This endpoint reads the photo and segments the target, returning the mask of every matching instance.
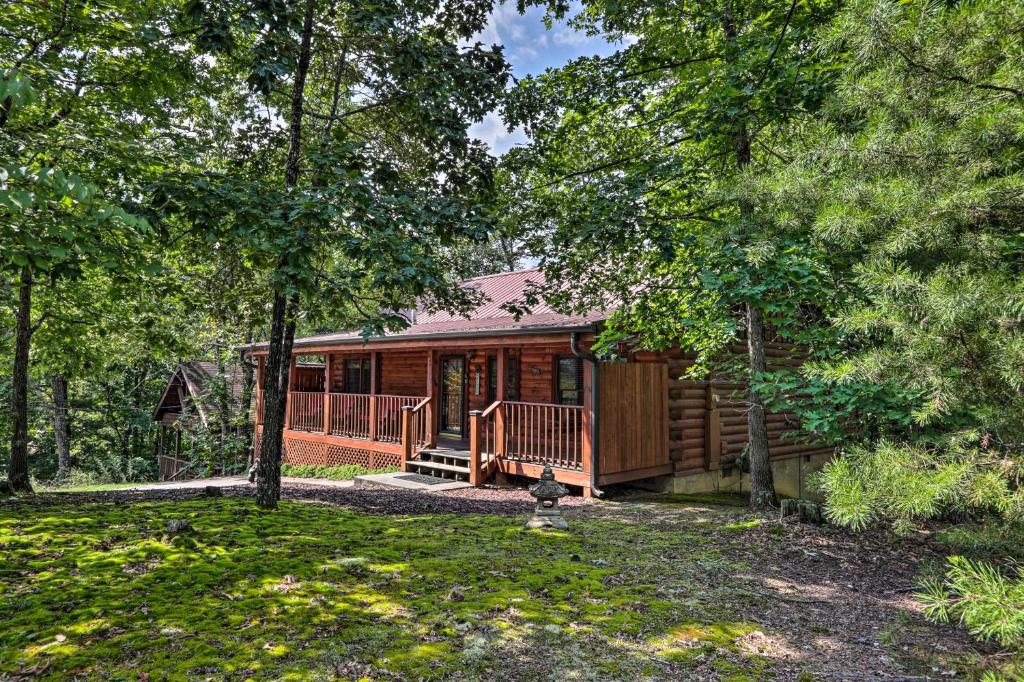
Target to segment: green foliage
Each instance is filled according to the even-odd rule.
[[[976,428],[993,446],[1014,449],[1024,440],[1024,427],[1018,416],[1024,409],[1024,337],[1020,312],[1024,278],[1024,126],[1024,75],[1013,37],[1024,20],[1019,3],[996,0],[948,5],[867,0],[852,4],[828,31],[826,45],[849,58],[822,119],[800,131],[802,138],[794,162],[777,177],[778,221],[807,227],[823,247],[834,251],[850,266],[844,280],[857,293],[832,314],[848,351],[838,362],[834,373],[843,380],[896,383],[917,394],[914,421],[941,441],[944,432]]]
[[[397,468],[372,469],[358,465],[328,466],[296,465],[282,464],[281,472],[283,476],[306,478],[334,480],[350,480],[362,475],[395,472]]]
[[[975,636],[987,641],[994,641],[1003,646],[1021,647],[1024,643],[1024,577],[1018,571],[1016,575],[1006,575],[1000,569],[985,561],[973,561],[961,556],[953,556],[948,559],[948,571],[942,581],[929,581],[918,596],[925,604],[928,617],[943,622],[960,622]]]
[[[871,442],[886,434],[904,432],[914,424],[914,409],[919,403],[919,394],[894,382],[858,380],[835,380],[827,363],[810,363],[799,368],[782,369],[755,375],[752,383],[771,411],[792,413],[799,423],[801,433],[793,435],[824,443]]]
[[[584,58],[519,82],[504,110],[507,122],[525,125],[534,140],[531,148],[508,154],[503,166],[516,186],[508,205],[528,229],[550,285],[534,293],[559,307],[579,311],[619,306],[602,337],[602,348],[610,350],[622,342],[646,348],[663,348],[678,343],[699,353],[698,364],[706,370],[743,328],[736,311],[748,302],[764,310],[767,321],[786,339],[809,341],[810,328],[823,322],[820,311],[839,305],[849,291],[835,282],[828,252],[817,249],[804,232],[773,222],[747,180],[779,165],[774,142],[820,106],[834,80],[832,57],[813,48],[814,32],[832,16],[834,3],[697,3],[667,11],[657,3],[590,1],[572,21],[578,27],[627,44],[609,58]]]
[[[852,447],[842,457],[827,463],[817,481],[828,500],[826,515],[834,522],[860,530],[877,521],[889,521],[898,532],[909,532],[914,522],[938,518],[951,513],[986,514],[1016,526],[1024,522],[1024,493],[1018,484],[1024,477],[1024,461],[1002,457],[994,452],[980,452],[960,444],[943,450],[933,450],[882,441],[873,447]]]

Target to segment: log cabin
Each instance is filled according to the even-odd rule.
[[[475,485],[514,476],[538,479],[545,465],[551,465],[558,481],[577,488],[585,495],[600,494],[602,487],[627,481],[670,492],[741,491],[745,485],[742,462],[747,432],[741,385],[722,381],[694,381],[682,377],[696,355],[683,349],[656,353],[628,352],[613,361],[600,361],[590,350],[607,312],[568,316],[541,305],[517,319],[503,305],[520,299],[528,282],[542,279],[537,269],[478,277],[462,283],[481,292],[484,301],[466,320],[443,312],[413,311],[410,326],[399,332],[366,340],[357,331],[298,338],[293,346],[285,420],[284,455],[285,463],[330,466],[356,464],[371,468],[396,468],[415,474],[468,481]],[[833,449],[801,436],[791,414],[768,414],[770,449],[779,494],[805,498],[804,479],[833,453]],[[258,449],[263,420],[262,397],[267,350],[266,343],[249,346],[243,351],[255,360],[257,369],[256,425]],[[798,362],[789,346],[773,341],[767,344],[769,356],[778,364]],[[312,385],[304,368],[321,367],[322,381]],[[745,352],[741,344],[729,352]]]

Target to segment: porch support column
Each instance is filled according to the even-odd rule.
[[[589,360],[583,360],[584,365],[583,378],[583,406],[581,430],[581,455],[583,472],[588,474],[593,486],[596,482],[596,472],[593,459],[594,447],[595,402],[594,398],[597,369],[596,363]],[[591,497],[593,493],[592,486],[585,486],[583,492],[585,497]]]
[[[431,399],[426,408],[425,418],[427,433],[427,447],[435,447],[437,443],[437,422],[435,409],[435,405],[438,405],[436,375],[435,371],[436,359],[435,351],[431,349],[427,353],[426,382],[427,397]]]
[[[412,424],[412,413],[413,407],[406,405],[401,408],[401,417],[402,439],[401,437],[402,450],[400,466],[401,471],[405,472],[409,470],[408,463],[412,458],[413,443]]]
[[[505,400],[506,396],[507,370],[507,349],[503,347],[498,350],[496,361],[496,370],[497,376],[495,390],[496,400],[500,402]],[[506,453],[506,429],[505,406],[500,404],[495,413],[495,454],[497,459],[503,458]]]
[[[331,390],[333,371],[334,356],[329,353],[325,355],[325,373],[324,394],[323,417],[323,430],[324,434],[331,434]]]
[[[256,416],[256,425],[263,425],[264,400],[264,390],[266,357],[261,355],[256,358],[256,395],[257,399]]]
[[[470,472],[469,476],[471,485],[478,486],[482,483],[481,468],[481,443],[483,428],[483,423],[482,412],[478,410],[469,411],[470,429],[470,453],[469,464]]]
[[[379,353],[375,351],[370,353],[370,393],[369,416],[369,439],[371,442],[376,440],[378,429],[377,425],[378,405],[377,395],[379,390],[378,383]]]
[[[291,414],[292,392],[296,382],[296,374],[297,356],[293,355],[290,359],[287,388],[287,394],[284,427],[285,430],[291,430]]]

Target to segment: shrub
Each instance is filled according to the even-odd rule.
[[[953,437],[946,448],[927,448],[883,441],[874,448],[851,448],[849,454],[828,464],[816,480],[827,499],[826,514],[832,522],[858,530],[874,523],[887,523],[899,534],[908,534],[919,521],[954,518],[966,522],[942,535],[959,550],[985,557],[950,556],[943,580],[926,580],[919,596],[926,605],[926,615],[934,620],[961,623],[976,637],[1012,647],[1024,647],[1024,580],[1017,562],[1024,551],[1024,466],[1019,455],[964,445],[966,437]]]
[[[333,480],[349,480],[361,475],[392,472],[398,470],[395,468],[371,469],[358,465],[328,466],[296,465],[282,464],[281,471],[282,476],[286,476],[302,478],[313,478]]]
[[[1011,575],[1002,572],[991,564],[983,561],[973,561],[961,556],[953,556],[948,559],[948,571],[943,581],[933,580],[927,581],[918,597],[926,604],[926,616],[941,622],[959,621],[973,635],[984,640],[997,642],[1001,645],[1019,647],[1024,644],[1024,579],[1018,566]]]

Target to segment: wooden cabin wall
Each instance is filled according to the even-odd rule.
[[[524,348],[521,353],[519,365],[520,377],[520,401],[532,403],[555,403],[554,383],[556,358],[563,354],[570,354],[570,350],[567,345],[564,350],[552,348]]]
[[[487,362],[488,354],[484,351],[478,351],[467,358],[467,380],[468,410],[484,410],[489,406],[488,397],[488,379]],[[479,392],[477,381],[479,375]]]
[[[666,362],[669,370],[668,404],[669,434],[669,452],[677,473],[695,473],[703,471],[715,471],[733,466],[748,442],[744,384],[713,377],[708,381],[697,381],[681,378],[685,371],[695,363],[695,354],[676,351],[660,353],[636,353],[635,360],[639,362]],[[799,424],[793,414],[768,412],[766,416],[770,457],[774,460],[797,456],[832,452],[832,447],[791,435],[799,432]],[[801,365],[801,359],[794,354],[792,345],[775,341],[766,343],[769,368]],[[745,358],[747,350],[743,343],[731,345],[728,352]]]
[[[383,352],[379,353],[380,373],[380,382],[379,393],[387,395],[412,396],[427,396],[427,369],[428,353],[424,351],[401,352]]]

